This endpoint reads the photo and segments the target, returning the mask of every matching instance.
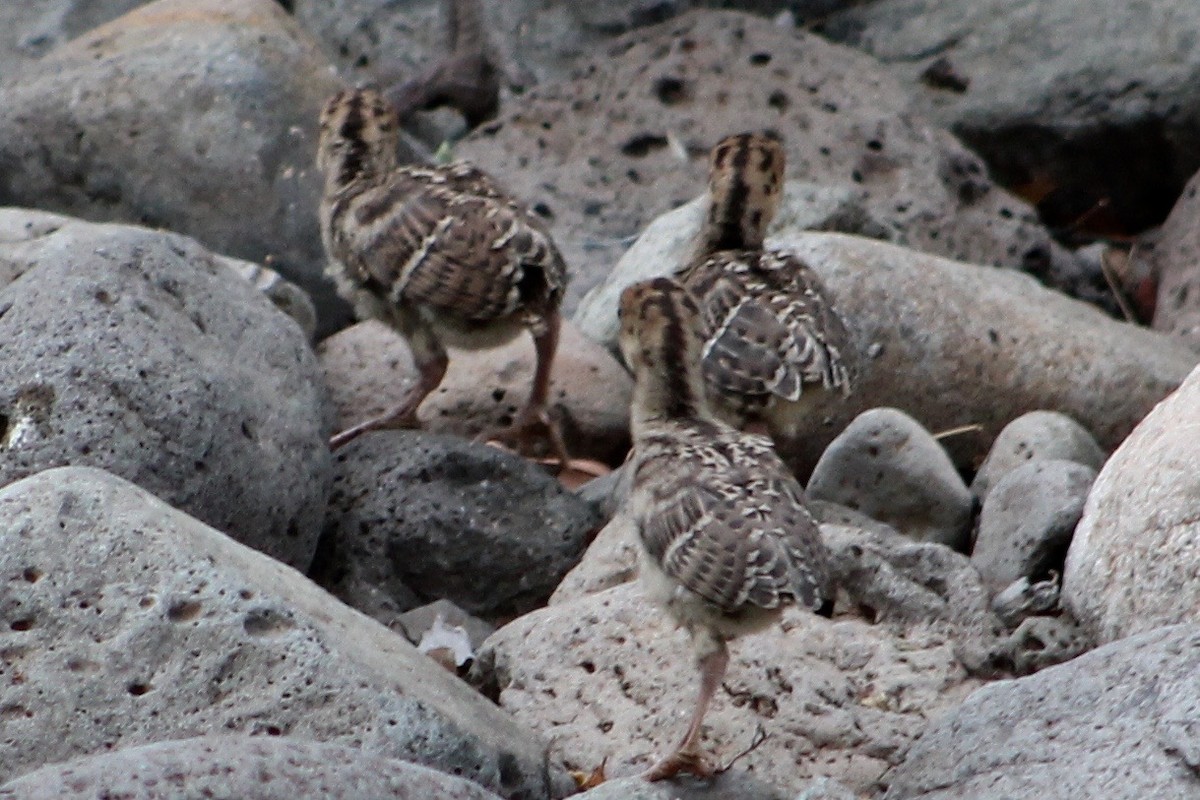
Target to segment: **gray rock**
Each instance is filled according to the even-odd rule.
[[[707,151],[722,135],[753,128],[773,128],[786,134],[790,175],[800,176],[863,209],[856,223],[895,232],[896,242],[964,260],[1035,269],[1072,257],[1050,239],[1027,204],[992,184],[981,161],[950,136],[915,114],[907,92],[868,58],[812,35],[776,26],[766,19],[733,12],[692,11],[664,24],[629,33],[579,69],[571,81],[536,88],[508,106],[494,123],[483,126],[456,146],[456,153],[485,165],[521,198],[548,213],[553,233],[575,275],[565,305],[569,312],[588,289],[600,283],[632,239],[657,216],[700,195],[706,180]]]
[[[618,511],[595,536],[580,560],[563,578],[548,601],[550,605],[566,602],[582,596],[602,591],[637,578],[639,553],[636,528],[631,517]]]
[[[1200,424],[1200,369],[1195,370],[1176,392],[1152,410],[1107,462],[1094,483],[1069,551],[1064,574],[1064,600],[1079,621],[1100,641],[1111,641],[1160,626],[1194,620],[1200,612],[1200,583],[1196,579],[1200,561],[1195,545],[1200,533]]]
[[[355,586],[406,587],[424,602],[447,597],[469,613],[485,617],[519,614],[543,604],[564,574],[577,562],[600,520],[594,508],[569,492],[537,465],[492,447],[449,436],[405,431],[382,431],[367,435],[338,451],[328,530],[324,534],[317,572],[319,582],[353,603]],[[376,617],[382,611],[363,608]]]
[[[826,35],[858,45],[890,66],[923,108],[982,154],[1005,185],[1040,183],[1056,191],[1042,203],[1052,224],[1067,227],[1105,201],[1103,211],[1131,230],[1140,230],[1163,219],[1183,184],[1200,166],[1200,80],[1200,52],[1193,34],[1200,26],[1200,4],[1158,0],[1115,6],[1105,0],[945,0],[934,7],[922,0],[880,0],[856,5],[821,28]],[[938,80],[931,67],[959,82]]]
[[[896,408],[877,408],[862,413],[829,445],[814,469],[806,493],[813,499],[839,503],[889,525],[913,539],[940,543],[959,550],[965,549],[973,508],[971,495],[944,449],[917,421]]]
[[[769,738],[735,766],[794,798],[816,774],[834,778],[860,794],[870,793],[888,766],[898,764],[931,717],[955,706],[979,682],[967,675],[948,636],[927,626],[916,626],[902,637],[857,619],[830,621],[796,609],[786,612],[782,624],[732,643],[730,668],[706,718],[703,747],[721,763],[748,747],[760,726]],[[492,683],[502,707],[552,741],[570,769],[589,773],[606,759],[606,774],[613,779],[638,773],[680,737],[694,698],[698,679],[687,638],[632,582],[533,612],[504,626],[486,642],[478,660],[476,676]]]
[[[1153,327],[1182,339],[1195,349],[1200,350],[1200,224],[1196,221],[1200,212],[1200,173],[1196,173],[1186,185],[1170,214],[1159,229],[1143,237],[1130,254],[1135,274],[1147,274],[1158,282],[1154,306]]]
[[[1053,571],[1061,575],[1067,551],[1096,473],[1090,468],[1071,461],[1057,460],[1041,460],[1024,464],[1005,475],[994,487],[983,504],[979,520],[978,532],[971,558],[990,590],[995,593],[1022,577],[1041,581]]]
[[[1015,628],[1026,618],[1037,615],[1054,613],[1060,608],[1061,590],[1061,572],[1052,572],[1045,579],[1036,581],[1024,576],[1016,579],[993,596],[991,605],[992,609],[1003,622],[1011,628]]]
[[[274,0],[157,0],[61,46],[14,74],[5,74],[0,109],[0,205],[29,205],[97,220],[120,220],[187,233],[218,252],[271,266],[311,294],[321,316],[322,333],[350,316],[322,274],[325,258],[315,221],[320,182],[313,165],[317,116],[322,103],[340,86],[335,73],[316,46]]]
[[[800,428],[794,441],[775,440],[778,451],[804,476],[834,436],[863,410],[882,405],[895,406],[912,416],[930,431],[941,432],[972,425],[977,431],[948,437],[941,441],[960,468],[973,468],[981,462],[990,443],[1005,425],[1031,408],[1058,411],[1079,420],[1105,448],[1115,448],[1155,404],[1178,386],[1195,364],[1196,354],[1162,334],[1115,321],[1087,305],[1062,296],[1015,272],[961,264],[860,237],[826,233],[782,232],[768,239],[767,246],[794,252],[809,263],[836,298],[865,358],[860,381],[851,397],[814,400],[809,422]],[[577,321],[584,333],[611,347],[615,345],[617,297],[632,282],[670,272],[672,264],[660,262],[633,263],[621,260],[588,303],[595,313]]]
[[[55,47],[148,1],[144,0],[25,0],[21,2],[0,4],[0,75],[11,75],[25,65],[37,59]]]
[[[986,458],[980,466],[971,485],[972,491],[981,502],[985,501],[991,488],[1006,475],[1023,464],[1044,460],[1068,460],[1097,471],[1102,467],[1106,454],[1089,431],[1069,416],[1051,411],[1031,411],[1018,417],[1004,427],[991,445]]]
[[[560,797],[569,790],[569,777],[547,764],[544,747],[529,732],[417,651],[405,639],[339,603],[291,568],[241,545],[159,501],[142,489],[96,469],[69,468],[46,471],[0,490],[0,530],[6,531],[0,561],[6,588],[0,599],[0,649],[6,656],[5,721],[0,749],[0,782],[46,764],[93,753],[209,731],[285,735],[355,746],[378,756],[410,760],[464,777],[509,798]]]
[[[577,800],[724,800],[731,797],[740,800],[790,800],[790,796],[761,782],[735,768],[712,779],[700,780],[684,776],[673,780],[649,783],[639,777],[628,777],[605,781],[597,787],[575,796]]]
[[[0,798],[7,800],[91,800],[96,797],[187,800],[216,797],[255,800],[294,800],[298,797],[344,800],[391,797],[418,797],[433,800],[498,800],[498,796],[468,781],[412,763],[370,754],[353,747],[270,736],[211,735],[203,737],[151,743],[44,767],[0,786]]]
[[[316,360],[299,328],[211,253],[187,237],[119,225],[99,225],[64,219],[51,228],[35,213],[34,238],[0,244],[0,262],[23,276],[0,291],[0,462],[0,486],[57,465],[99,466],[138,484],[172,504],[253,547],[302,569],[311,561],[323,521],[331,472],[322,386]]]
[[[317,312],[312,300],[304,290],[275,271],[262,265],[234,258],[223,258],[222,260],[238,275],[249,282],[269,299],[282,311],[295,320],[310,341],[315,338],[317,326]]]
[[[933,721],[900,767],[890,772],[886,800],[994,800],[1001,797],[1102,797],[1114,800],[1156,799],[1179,800],[1196,797],[1196,770],[1200,763],[1200,731],[1195,722],[1200,700],[1200,627],[1189,625],[1159,629],[1099,648],[1070,662],[1022,679],[992,683],[973,693],[964,704]]]

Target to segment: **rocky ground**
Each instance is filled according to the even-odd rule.
[[[328,434],[386,407],[415,376],[407,343],[377,321],[355,322],[324,278],[313,155],[318,107],[342,83],[404,80],[447,54],[436,0],[33,0],[0,9],[0,798],[170,797],[689,798],[1193,798],[1199,781],[1200,433],[1200,144],[1200,11],[1188,0],[1150,0],[1122,10],[1100,0],[778,0],[579,3],[483,0],[489,52],[500,76],[497,114],[473,129],[452,109],[410,119],[403,148],[416,159],[450,141],[544,216],[574,273],[551,397],[571,450],[603,476],[563,475],[468,438],[513,416],[527,393],[534,353],[527,338],[487,353],[452,352],[448,378],[420,409],[421,431],[375,431],[331,455]],[[706,150],[721,134],[768,126],[785,136],[789,162],[784,205],[767,244],[802,255],[835,293],[865,367],[853,396],[824,403],[779,450],[805,484],[840,586],[832,620],[791,611],[776,628],[738,641],[704,730],[705,745],[727,759],[766,736],[718,779],[649,785],[633,776],[678,736],[696,681],[686,641],[642,595],[624,495],[631,379],[615,354],[616,296],[629,282],[673,271],[699,226]]]

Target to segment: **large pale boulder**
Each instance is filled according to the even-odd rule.
[[[95,469],[67,468],[46,471],[0,490],[0,572],[6,589],[0,597],[0,648],[5,687],[0,782],[53,762],[114,749],[210,732],[283,735],[358,747],[372,756],[411,760],[463,777],[511,799],[560,797],[570,789],[569,777],[547,764],[544,745],[528,731],[393,632],[344,605],[292,569],[239,544],[117,477]]]
[[[859,237],[788,230],[768,239],[766,246],[793,252],[810,264],[828,286],[855,337],[863,362],[861,379],[849,400],[831,396],[814,404],[810,422],[802,427],[795,442],[776,442],[781,452],[806,474],[826,446],[858,413],[881,404],[898,408],[935,433],[976,425],[941,441],[960,466],[974,466],[982,460],[988,445],[1008,422],[1033,409],[1060,411],[1079,421],[1106,448],[1115,448],[1152,407],[1180,384],[1197,361],[1196,353],[1165,335],[1111,319],[1090,306],[1043,287],[1031,277],[1012,271],[962,263]],[[672,259],[636,260],[632,251],[582,303],[574,320],[585,333],[615,348],[618,295],[627,284],[672,271]],[[663,228],[674,215],[685,218],[682,209],[663,217]]]
[[[498,796],[471,782],[412,763],[370,754],[349,746],[270,736],[215,735],[147,744],[43,767],[0,786],[0,800],[92,800],[96,797],[187,800],[218,797],[251,800],[294,800],[298,797],[328,800],[361,800],[386,797],[431,800],[498,800]]]
[[[1200,731],[1196,724],[1196,710],[1200,705],[1200,627],[1189,625],[1156,630],[1099,648],[1072,661],[1017,680],[996,682],[979,689],[958,707],[932,721],[903,764],[889,774],[886,800],[994,800],[998,798],[1091,797],[1113,800],[1184,800],[1196,797],[1196,769],[1200,762]]]
[[[907,92],[873,60],[820,38],[746,13],[694,10],[665,23],[626,34],[592,59],[580,63],[573,80],[538,87],[510,104],[493,123],[483,126],[455,147],[455,153],[478,161],[550,219],[551,228],[575,274],[566,302],[569,311],[585,292],[601,281],[632,239],[658,215],[697,196],[705,186],[708,150],[720,137],[747,129],[773,128],[785,137],[790,174],[851,200],[856,223],[911,247],[956,258],[1050,273],[1074,260],[1041,228],[1028,204],[992,184],[981,161],[947,133],[916,114]]]
[[[0,213],[0,260],[0,438],[0,486],[54,466],[95,465],[133,481],[194,516],[253,547],[302,569],[310,563],[322,525],[331,474],[324,392],[317,362],[301,329],[222,259],[187,237],[123,225],[103,225],[15,210]],[[3,287],[3,274],[21,276]]]
[[[158,0],[93,29],[0,80],[0,205],[28,205],[98,220],[117,220],[165,228],[191,235],[217,251],[256,262],[266,261],[313,295],[325,330],[349,316],[322,275],[325,259],[315,215],[321,183],[314,166],[317,117],[322,104],[341,84],[319,48],[275,0]]]
[[[1200,369],[1195,370],[1180,388],[1147,415],[1100,471],[1090,493],[1069,550],[1064,575],[1064,598],[1072,611],[1100,641],[1110,641],[1165,625],[1195,620],[1200,612],[1200,554],[1197,546],[1200,541]]]

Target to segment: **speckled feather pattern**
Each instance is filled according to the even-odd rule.
[[[634,476],[635,520],[646,550],[668,576],[724,614],[737,614],[749,606],[770,610],[794,603],[815,610],[822,605],[829,573],[817,526],[804,506],[802,489],[779,460],[767,440],[715,424],[679,423],[663,427],[639,439]]]
[[[650,563],[675,586],[666,606],[686,625],[705,628],[723,639],[740,631],[739,620],[771,619],[770,613],[794,602],[815,610],[828,598],[829,560],[816,525],[805,507],[803,490],[766,438],[743,433],[716,418],[705,397],[698,356],[703,343],[703,329],[695,299],[674,279],[658,279],[628,288],[621,297],[621,346],[637,380],[631,417],[634,440],[632,487],[627,507]]]
[[[766,229],[776,213],[782,192],[786,152],[777,136],[770,133],[743,133],[724,138],[713,148],[710,158],[708,209],[695,253],[678,276],[698,300],[707,326],[707,338],[702,352],[704,380],[718,408],[736,423],[752,417],[805,413],[800,400],[804,392],[818,389],[850,394],[856,363],[848,330],[817,274],[796,255],[763,250]]]
[[[693,263],[682,276],[683,283],[699,298],[709,334],[702,351],[704,377],[709,390],[723,403],[744,416],[760,414],[779,400],[797,402],[803,393],[817,387],[849,395],[854,374],[849,333],[818,276],[795,255],[767,251],[724,251]]]
[[[331,152],[330,161],[351,159],[351,165],[326,169],[327,181],[322,210],[323,235],[331,258],[331,275],[347,295],[364,294],[397,312],[420,313],[427,322],[466,330],[510,321],[537,331],[547,313],[557,309],[567,282],[565,263],[540,220],[504,192],[486,173],[463,162],[442,166],[395,166],[391,112],[371,91],[345,92],[330,102],[322,119],[322,149]],[[338,150],[338,137],[363,142],[361,147]]]

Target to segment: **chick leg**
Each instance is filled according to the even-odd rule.
[[[333,436],[329,444],[331,450],[335,450],[368,431],[386,428],[407,428],[420,427],[415,413],[423,400],[441,383],[447,369],[448,359],[445,349],[431,328],[426,325],[417,325],[405,331],[418,372],[417,381],[404,394],[398,403],[381,414],[351,427]]]
[[[548,440],[553,456],[558,460],[560,468],[569,461],[560,426],[551,418],[548,407],[549,389],[552,367],[558,344],[562,319],[556,310],[547,316],[544,330],[533,333],[536,358],[535,371],[528,400],[517,414],[512,424],[506,428],[486,432],[479,435],[477,441],[499,440],[503,443],[512,442],[518,451],[522,449],[520,445],[536,439]]]
[[[702,656],[699,661],[700,675],[700,689],[690,724],[682,739],[673,751],[665,756],[641,775],[644,779],[651,782],[670,778],[683,771],[702,776],[711,775],[714,770],[697,750],[704,718],[710,703],[725,674],[729,659],[727,647],[723,641],[715,639],[716,648]]]

